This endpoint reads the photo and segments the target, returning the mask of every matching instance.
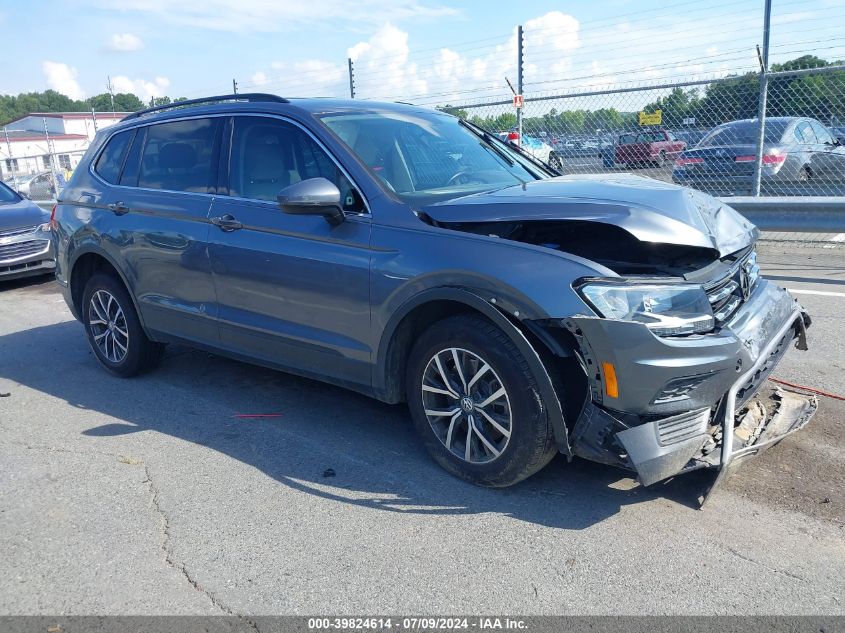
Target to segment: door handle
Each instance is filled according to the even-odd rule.
[[[107,205],[108,209],[117,215],[123,215],[129,212],[129,207],[125,205],[125,203],[121,201],[113,203]]]
[[[230,214],[227,214],[222,216],[211,218],[211,223],[218,227],[222,230],[228,232],[238,230],[243,228],[243,225]]]

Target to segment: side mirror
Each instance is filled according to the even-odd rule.
[[[301,181],[282,189],[277,195],[278,205],[283,212],[296,215],[321,215],[331,224],[336,226],[343,222],[344,217],[341,205],[341,195],[337,186],[326,178],[318,177]]]

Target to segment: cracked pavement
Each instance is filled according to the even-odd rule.
[[[845,575],[845,434],[841,426],[845,404],[824,398],[810,427],[739,469],[702,512],[695,500],[711,480],[709,473],[697,473],[644,490],[621,471],[580,461],[568,464],[560,457],[536,477],[507,490],[477,489],[442,472],[418,445],[404,408],[384,405],[337,388],[181,348],[171,348],[161,368],[142,378],[121,381],[100,370],[52,282],[40,280],[0,285],[0,393],[11,393],[0,401],[0,614],[207,614],[522,613],[845,614],[842,579]],[[843,393],[842,298],[800,296],[814,318],[810,354],[789,353],[777,376]],[[235,419],[237,413],[281,413],[279,418]]]

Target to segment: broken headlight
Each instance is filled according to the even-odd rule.
[[[715,322],[710,303],[702,287],[694,284],[645,284],[596,281],[587,283],[579,288],[581,294],[600,316],[611,319],[635,321],[645,324],[654,334],[661,336],[673,336],[709,332],[714,328]]]

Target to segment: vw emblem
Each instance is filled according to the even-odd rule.
[[[460,404],[464,412],[468,413],[473,411],[474,407],[474,402],[472,398],[468,396],[465,396],[461,398]]]

